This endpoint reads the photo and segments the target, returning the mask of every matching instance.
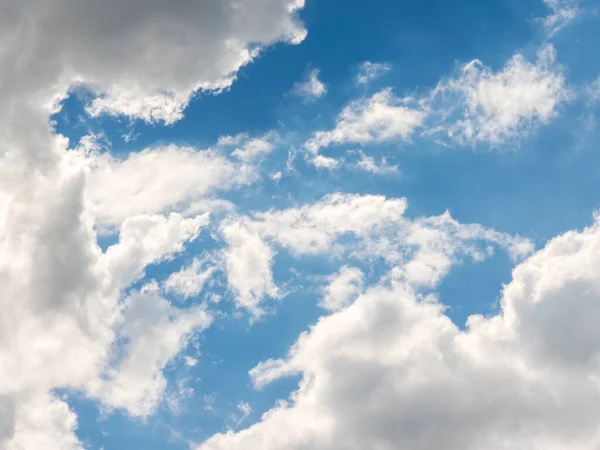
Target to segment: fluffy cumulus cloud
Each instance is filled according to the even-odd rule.
[[[37,448],[68,450],[84,448],[74,434],[78,422],[64,400],[50,393],[59,388],[75,389],[100,398],[107,406],[122,408],[135,415],[148,414],[156,405],[165,386],[161,368],[185,345],[187,336],[211,323],[203,308],[177,308],[155,293],[124,294],[144,273],[145,266],[166,260],[182,250],[209,221],[204,212],[220,204],[209,196],[212,192],[248,182],[245,159],[227,159],[217,150],[197,150],[171,146],[149,149],[121,159],[89,147],[67,152],[68,140],[54,133],[49,119],[72,88],[84,87],[94,93],[87,111],[94,116],[106,113],[169,123],[179,119],[192,94],[199,90],[217,91],[231,85],[238,69],[252,60],[263,47],[280,41],[299,43],[307,33],[295,15],[303,0],[133,2],[113,1],[29,0],[18,2],[0,0],[0,62],[2,66],[0,97],[5,110],[0,121],[0,288],[2,307],[0,342],[0,448],[10,450]],[[98,230],[109,227],[118,237],[118,243],[103,251],[97,244]],[[123,359],[113,353],[126,340]]]
[[[238,69],[252,60],[262,46],[278,41],[301,42],[306,32],[295,17],[295,11],[303,6],[303,1],[270,0],[266,1],[227,1],[214,3],[181,1],[173,2],[123,2],[115,0],[98,4],[92,1],[59,0],[48,3],[35,0],[28,0],[15,5],[4,1],[1,38],[6,51],[2,52],[3,66],[13,66],[6,74],[6,79],[21,92],[47,90],[57,84],[67,85],[74,81],[87,84],[101,96],[89,107],[92,113],[125,114],[147,120],[164,120],[168,123],[178,119],[191,94],[198,89],[221,89],[230,85]],[[22,62],[17,66],[9,63],[17,58]]]
[[[86,391],[90,385],[108,366],[112,358],[112,343],[123,337],[122,321],[129,316],[132,304],[119,302],[122,290],[141,276],[146,265],[160,261],[183,249],[185,242],[195,237],[208,220],[205,215],[183,219],[180,215],[162,216],[136,216],[125,221],[120,228],[119,242],[103,253],[96,245],[91,219],[84,210],[83,179],[80,173],[68,177],[63,173],[60,181],[42,176],[27,179],[26,190],[19,196],[11,198],[3,206],[6,212],[3,228],[1,274],[5,302],[2,320],[3,333],[0,342],[0,359],[3,363],[1,400],[4,416],[1,436],[2,448],[18,449],[37,447],[67,449],[80,447],[72,433],[77,422],[63,401],[48,397],[48,391],[57,388],[71,388]],[[152,368],[151,361],[141,359],[138,369],[145,373]],[[136,336],[131,336],[131,345],[144,345],[152,339],[143,338],[136,344]],[[152,305],[147,301],[136,310],[141,314]],[[183,310],[178,313],[184,318],[193,313]]]
[[[36,396],[19,400],[14,412],[3,411],[4,418],[11,420],[14,413],[14,429],[12,438],[2,448],[8,450],[22,450],[34,448],[43,448],[51,450],[62,450],[66,449],[85,450],[75,434],[78,419],[65,402],[53,395],[47,394],[41,394]]]
[[[163,260],[182,250],[186,242],[195,238],[208,221],[207,214],[186,218],[178,214],[130,217],[120,226],[118,242],[103,252],[97,247],[91,221],[84,209],[83,178],[79,172],[68,176],[63,173],[63,178],[57,186],[56,179],[30,178],[23,198],[13,198],[6,202],[3,228],[1,273],[3,280],[3,295],[6,300],[2,321],[3,336],[0,342],[0,358],[3,364],[2,404],[5,409],[1,441],[6,448],[22,449],[36,447],[68,449],[80,447],[72,432],[77,422],[63,401],[48,396],[48,391],[57,387],[78,389],[97,395],[93,382],[110,365],[114,340],[127,339],[132,347],[143,346],[142,357],[135,360],[136,374],[150,374],[162,367],[184,342],[175,338],[156,363],[144,350],[148,342],[153,342],[159,350],[173,333],[185,334],[190,328],[201,329],[209,323],[203,311],[170,309],[170,315],[177,318],[163,334],[143,336],[129,332],[132,315],[149,316],[154,309],[151,301],[119,303],[122,290],[141,277],[146,266]],[[153,384],[144,389],[143,409],[132,400],[119,402],[106,394],[97,394],[105,402],[139,415],[148,412],[156,403],[162,388],[161,384]],[[111,369],[111,376],[119,381],[131,374],[130,364]],[[140,387],[143,378],[130,376],[130,382]]]
[[[503,288],[500,313],[489,317],[470,316],[465,330],[458,329],[445,314],[442,305],[405,282],[374,285],[340,310],[320,319],[309,331],[300,336],[285,358],[262,362],[250,372],[258,387],[280,377],[298,373],[303,376],[299,388],[289,399],[266,413],[258,423],[242,431],[216,435],[197,448],[204,450],[260,448],[266,449],[420,449],[596,449],[600,444],[600,389],[597,376],[600,357],[598,317],[600,286],[595,271],[600,253],[600,222],[580,232],[569,232],[556,238],[513,270],[512,280]]]

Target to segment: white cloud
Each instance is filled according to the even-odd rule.
[[[227,135],[218,137],[217,145],[223,147],[236,145],[240,145],[244,142],[248,141],[250,138],[247,133],[239,133],[235,135]]]
[[[82,188],[84,180],[81,174],[62,172],[58,179],[44,174],[21,172],[19,162],[12,166],[2,162],[0,172],[7,170],[24,183],[16,195],[14,189],[19,184],[3,185],[11,179],[4,176],[0,187],[2,208],[7,215],[2,220],[2,230],[0,268],[2,307],[0,346],[0,359],[2,366],[0,394],[0,447],[13,450],[40,448],[68,450],[82,448],[75,435],[76,419],[65,403],[47,394],[54,387],[79,387],[101,368],[114,335],[111,329],[118,314],[117,299],[106,286],[103,266],[89,219],[83,212]]]
[[[211,319],[202,306],[185,309],[177,309],[159,295],[159,286],[155,281],[146,285],[140,292],[130,295],[115,313],[119,312],[114,328],[118,338],[126,342],[123,348],[113,346],[112,351],[118,356],[116,365],[109,366],[85,382],[85,389],[88,394],[101,400],[106,407],[125,409],[131,416],[145,416],[154,412],[168,384],[161,373],[168,361],[181,351],[190,333],[203,330],[211,323]],[[208,214],[187,218],[173,212],[168,216],[135,216],[124,221],[120,228],[119,242],[109,247],[102,258],[109,276],[111,289],[121,290],[143,277],[143,271],[146,266],[171,258],[175,254],[183,250],[185,243],[196,238],[201,228],[209,224]],[[111,353],[107,352],[105,364],[114,358]]]
[[[316,254],[329,251],[339,237],[353,235],[362,240],[362,248],[356,241],[351,248],[355,256],[368,252],[400,261],[402,256],[393,252],[396,248],[409,246],[422,247],[426,244],[439,246],[443,250],[447,240],[459,240],[464,241],[483,240],[498,244],[518,259],[532,251],[532,243],[526,239],[515,237],[489,229],[476,224],[459,224],[447,212],[439,216],[424,217],[412,220],[403,217],[408,204],[405,198],[388,198],[376,195],[355,195],[338,193],[327,195],[317,203],[296,208],[254,214],[254,221],[248,221],[247,225],[258,231],[261,236],[299,255],[306,254]],[[386,251],[382,251],[385,245],[390,246]],[[474,248],[466,248],[471,254]]]
[[[0,235],[0,295],[2,310],[0,321],[0,448],[14,450],[36,448],[70,450],[83,448],[74,433],[76,420],[66,403],[48,394],[56,389],[83,389],[106,368],[123,319],[121,299],[127,282],[143,273],[144,264],[158,261],[175,251],[196,231],[181,232],[161,226],[166,236],[152,236],[152,242],[145,240],[142,221],[155,221],[155,214],[168,213],[179,203],[207,201],[206,195],[219,186],[230,186],[229,175],[238,180],[241,170],[213,152],[197,152],[171,147],[149,150],[123,161],[104,156],[67,151],[68,140],[54,135],[50,118],[71,88],[86,86],[101,97],[89,106],[92,113],[124,114],[150,121],[163,120],[170,123],[179,118],[194,89],[217,90],[227,86],[243,64],[248,64],[261,47],[282,41],[297,43],[307,34],[295,15],[303,0],[261,0],[209,2],[164,2],[67,0],[15,2],[0,0],[0,63],[3,69],[0,97],[5,112],[0,121]],[[147,335],[145,346],[161,354],[150,354],[148,373],[158,380],[161,364],[177,351],[171,333]],[[95,225],[122,227],[129,249],[120,244],[107,256],[98,248]],[[87,175],[79,163],[87,158],[92,161]],[[163,309],[179,318],[174,322],[180,325],[180,312]],[[196,176],[185,172],[192,165]]]
[[[377,63],[366,61],[361,64],[356,80],[357,84],[367,84],[371,80],[375,79],[381,76],[387,72],[391,70],[391,65],[384,63]]]
[[[120,333],[121,338],[126,342],[122,351],[123,357],[101,377],[89,383],[87,389],[90,394],[99,398],[108,407],[125,409],[131,416],[147,416],[155,410],[168,383],[161,372],[165,366],[185,345],[191,333],[200,331],[209,326],[212,319],[202,305],[187,309],[179,309],[174,307],[166,300],[160,296],[156,285],[151,285],[128,297],[125,303],[124,321]]]
[[[2,445],[2,450],[23,450],[32,449],[65,450],[84,450],[75,433],[77,425],[77,416],[71,411],[66,403],[53,395],[47,394],[37,394],[29,398],[21,399],[16,407],[15,418],[14,435]]]
[[[323,308],[331,311],[335,311],[343,309],[357,297],[362,292],[364,276],[361,270],[353,267],[343,266],[337,274],[328,277],[329,284],[324,289],[324,296],[320,303]]]
[[[66,163],[33,171],[28,166],[29,162],[17,158],[12,161],[4,160],[0,165],[0,207],[4,214],[0,226],[3,238],[0,242],[0,277],[2,281],[3,314],[1,319],[0,358],[3,369],[0,374],[0,409],[5,402],[13,406],[3,412],[4,419],[0,420],[0,447],[13,449],[38,448],[81,449],[73,432],[77,422],[65,403],[49,400],[27,409],[31,399],[46,398],[48,392],[56,388],[84,389],[89,382],[100,374],[109,362],[111,345],[119,338],[119,325],[122,319],[121,290],[143,273],[145,265],[157,262],[182,249],[185,242],[198,234],[200,227],[209,223],[206,214],[186,219],[179,215],[132,217],[122,223],[120,242],[103,254],[97,246],[92,218],[85,208],[84,192],[86,179],[83,173]]]
[[[211,256],[195,257],[191,264],[177,272],[171,274],[164,283],[163,286],[166,292],[177,294],[185,298],[192,297],[199,295],[207,281],[212,277],[217,268]]]
[[[574,94],[567,85],[562,67],[556,62],[556,53],[554,47],[547,45],[539,49],[536,62],[530,62],[521,54],[516,54],[499,70],[495,71],[478,60],[474,60],[462,66],[458,75],[440,81],[436,87],[428,92],[414,97],[397,97],[389,87],[369,97],[363,97],[349,103],[339,114],[334,129],[316,131],[304,144],[310,162],[317,167],[333,169],[341,165],[341,159],[320,155],[320,149],[331,145],[352,144],[368,144],[388,142],[410,142],[414,134],[421,129],[420,138],[433,138],[440,143],[448,140],[453,144],[473,146],[482,142],[495,148],[531,135],[542,125],[547,125],[559,114],[561,106],[573,98]],[[377,173],[383,170],[389,171],[392,167],[376,166],[370,155],[366,155],[357,167]],[[438,139],[440,134],[445,135],[443,139]]]
[[[444,307],[432,299],[418,295],[410,285],[402,282],[384,286],[373,286],[346,308],[320,320],[306,333],[302,334],[284,359],[265,361],[250,372],[257,386],[290,374],[302,374],[300,386],[290,399],[264,414],[260,422],[242,431],[217,434],[198,447],[202,450],[233,450],[259,447],[265,450],[290,449],[383,449],[407,448],[425,450],[444,449],[566,449],[591,450],[600,447],[600,393],[598,375],[600,357],[598,317],[600,290],[596,269],[600,261],[600,223],[581,232],[571,231],[550,241],[547,246],[516,267],[511,282],[503,289],[500,313],[491,317],[471,316],[465,330],[458,329],[444,313]]]
[[[226,201],[213,197],[218,193],[255,182],[259,177],[255,162],[274,149],[275,133],[268,133],[260,138],[251,138],[243,133],[234,137],[226,136],[219,138],[217,147],[239,146],[230,154],[235,158],[229,159],[216,149],[201,150],[173,145],[145,149],[122,158],[103,151],[99,136],[85,136],[77,150],[68,153],[68,159],[74,167],[85,167],[89,174],[86,191],[90,211],[94,216],[101,232],[109,232],[127,218],[135,215],[163,213],[174,211],[190,214],[218,209],[231,209],[231,205]]]
[[[197,150],[187,147],[179,147],[172,145],[130,154],[127,159],[120,159],[107,153],[93,153],[78,160],[79,164],[87,166],[90,173],[87,189],[87,195],[91,210],[99,224],[106,227],[117,225],[127,218],[135,215],[167,212],[177,209],[185,211],[189,207],[204,200],[209,200],[212,193],[252,182],[256,176],[249,166],[235,164],[215,150]]]
[[[248,403],[244,402],[240,402],[239,404],[238,402],[237,408],[242,412],[244,417],[246,417],[252,412],[252,408],[251,407]]]
[[[334,170],[339,167],[341,163],[338,159],[318,154],[309,159],[310,163],[318,169]]]
[[[280,292],[274,283],[271,266],[274,252],[266,241],[272,241],[298,254],[317,253],[326,251],[339,235],[349,232],[361,233],[375,226],[387,218],[398,217],[404,212],[405,200],[386,201],[383,197],[367,196],[363,198],[356,196],[333,195],[325,198],[322,202],[300,208],[256,214],[254,218],[242,218],[225,223],[220,229],[228,246],[225,251],[228,282],[232,290],[237,293],[237,306],[246,308],[257,316],[261,313],[260,303],[265,296],[278,297]]]
[[[414,131],[423,124],[425,113],[409,98],[402,99],[395,96],[390,88],[381,91],[368,98],[363,98],[352,102],[343,109],[337,119],[335,128],[327,131],[318,131],[305,143],[305,147],[312,153],[317,154],[320,148],[327,147],[334,144],[356,143],[363,144],[388,141],[394,139],[410,140]]]
[[[370,235],[373,231],[400,220],[406,209],[407,204],[405,199],[387,199],[383,196],[338,194],[328,195],[316,203],[296,208],[254,214],[254,221],[249,223],[259,234],[298,254],[315,254],[328,251],[337,238],[345,234],[354,234],[360,236]]]
[[[122,115],[143,120],[149,123],[155,123],[161,121],[168,125],[172,124],[183,118],[183,112],[188,104],[189,98],[189,94],[184,94],[176,95],[171,93],[159,94],[146,94],[141,91],[137,91],[132,85],[126,89],[112,88],[103,95],[93,100],[86,108],[86,112],[93,117],[97,117],[104,114],[118,116]],[[231,84],[233,80],[230,80],[227,85]]]
[[[235,428],[239,427],[252,412],[252,408],[249,403],[240,401],[237,405],[237,408],[241,414],[239,417],[235,414],[232,415],[232,417],[235,422]]]
[[[271,267],[273,252],[257,233],[253,231],[242,221],[231,221],[224,223],[221,227],[221,231],[227,243],[228,247],[224,253],[228,284],[235,294],[238,306],[245,308],[255,316],[259,316],[263,312],[258,305],[263,296],[278,297],[279,293],[274,283]]]
[[[245,162],[250,162],[258,158],[271,152],[274,148],[274,144],[268,140],[274,137],[272,136],[267,136],[260,138],[247,140],[242,147],[236,148],[231,155]]]
[[[310,99],[315,99],[321,97],[327,93],[327,88],[325,84],[318,78],[320,72],[319,69],[313,69],[308,72],[304,81],[295,83],[291,91],[296,95]]]
[[[209,224],[208,213],[191,218],[185,218],[179,214],[173,213],[167,217],[161,215],[132,217],[123,222],[120,230],[118,243],[108,248],[104,257],[108,270],[112,277],[116,286],[123,288],[144,276],[144,267],[168,258],[174,254],[182,251],[186,242],[195,239],[198,235],[202,227]]]
[[[38,393],[55,386],[75,385],[93,374],[104,355],[106,345],[111,339],[112,310],[116,307],[115,298],[107,293],[105,271],[89,218],[83,211],[82,189],[85,178],[78,173],[62,173],[59,179],[36,172],[28,174],[19,164],[9,165],[4,161],[0,165],[0,207],[5,214],[0,225],[2,236],[0,240],[0,270],[2,307],[3,311],[0,326],[4,331],[0,339],[0,358],[3,368],[0,374],[0,396],[27,392],[35,387]],[[20,177],[19,185],[13,177]],[[6,437],[0,434],[0,442]]]
[[[516,261],[534,250],[531,242],[518,236],[514,237],[476,224],[459,224],[447,212],[439,216],[424,217],[412,220],[403,217],[407,204],[406,199],[371,195],[337,194],[327,195],[318,203],[278,211],[274,210],[230,221],[221,229],[228,246],[225,250],[229,285],[238,295],[238,306],[247,308],[255,313],[260,312],[260,304],[265,296],[276,297],[279,292],[273,281],[271,265],[274,252],[272,248],[281,247],[288,250],[296,257],[329,253],[348,260],[363,261],[377,260],[385,262],[389,270],[388,277],[393,280],[403,280],[425,288],[432,288],[441,280],[458,258],[465,256],[481,261],[490,255],[489,244],[504,248]],[[344,236],[345,244],[339,241]]]
[[[360,159],[355,166],[357,169],[379,175],[398,173],[398,166],[388,164],[385,157],[383,157],[378,165],[374,158],[367,155],[362,151],[358,151],[359,156],[360,154]]]
[[[221,90],[231,84],[238,69],[253,60],[260,48],[278,41],[297,43],[303,40],[306,33],[294,13],[303,6],[303,1],[269,0],[251,0],[243,2],[225,1],[213,4],[183,2],[166,7],[161,3],[107,1],[100,5],[92,1],[56,0],[50,8],[44,8],[40,0],[29,0],[9,9],[2,23],[2,41],[12,46],[2,53],[2,63],[13,61],[18,53],[21,63],[5,77],[13,84],[28,84],[33,91],[67,88],[73,82],[85,83],[102,95],[89,109],[93,113],[126,114],[148,120],[164,120],[169,124],[181,117],[182,110],[195,90]],[[28,24],[27,29],[36,31],[29,34],[20,26],[25,20]],[[16,74],[29,74],[19,79]]]
[[[294,166],[294,162],[298,152],[295,148],[292,148],[288,151],[288,155],[286,163],[286,171],[289,172],[296,172],[296,170]]]
[[[445,130],[450,138],[457,143],[474,145],[479,142],[484,142],[494,146],[531,134],[541,125],[547,124],[558,115],[559,106],[573,97],[571,91],[566,87],[565,78],[556,62],[555,50],[551,45],[539,49],[537,62],[533,63],[529,62],[520,54],[514,55],[500,71],[494,72],[477,60],[472,61],[463,67],[459,76],[439,84],[427,101],[435,114],[443,116],[440,128],[432,126],[432,131]]]
[[[49,396],[48,392],[56,387],[79,387],[102,366],[113,335],[114,316],[118,315],[117,298],[106,289],[103,265],[89,218],[83,211],[82,189],[85,179],[79,174],[57,169],[59,177],[25,167],[16,158],[12,164],[9,157],[0,163],[0,207],[2,211],[0,249],[0,295],[3,313],[0,319],[0,363],[3,368],[0,374],[0,447],[13,450],[30,448],[81,449],[74,432],[77,421],[65,403]]]
[[[196,359],[186,355],[187,356],[184,356],[185,365],[189,367],[194,367],[198,364],[198,360]]]
[[[541,19],[544,27],[551,37],[557,32],[576,18],[580,12],[578,4],[579,0],[544,0],[544,2],[551,11],[550,15]]]
[[[100,96],[87,107],[90,114],[123,114],[148,121],[175,122],[195,90],[217,91],[230,85],[240,67],[255,58],[257,48],[280,41],[299,43],[306,33],[295,14],[304,1],[261,0],[206,2],[165,2],[66,0],[13,2],[0,0],[0,61],[3,71],[0,93],[4,113],[0,121],[0,234],[0,295],[2,310],[0,321],[0,448],[19,450],[34,448],[70,450],[82,448],[75,435],[76,419],[65,402],[48,393],[58,389],[87,389],[111,407],[124,408],[132,415],[147,415],[157,404],[166,385],[161,370],[180,351],[190,334],[207,326],[210,319],[202,308],[177,309],[151,290],[129,295],[123,303],[124,290],[143,274],[146,265],[159,262],[179,251],[195,236],[207,217],[190,212],[228,204],[212,198],[213,192],[252,181],[251,165],[230,161],[215,150],[200,151],[172,146],[149,149],[123,159],[100,154],[67,152],[67,139],[54,135],[48,119],[71,88],[84,84]],[[270,264],[274,252],[269,245],[289,245],[299,253],[300,243],[310,235],[322,240],[315,245],[308,239],[308,253],[330,247],[342,233],[362,234],[377,228],[362,208],[360,213],[340,207],[328,216],[334,224],[311,218],[318,208],[304,212],[311,221],[307,226],[284,215],[284,235],[233,225],[228,240],[234,258],[227,265],[230,284],[247,307],[252,308],[262,296],[279,294],[272,280]],[[396,116],[412,109],[390,95],[380,94],[379,102],[357,102],[338,123],[342,132],[330,134],[328,143],[361,142],[378,142],[396,137],[408,139],[419,125]],[[444,233],[436,233],[435,243],[419,253],[418,264],[399,270],[392,280],[414,280],[428,284],[452,263]],[[95,226],[120,228],[120,242],[104,255],[98,246]],[[363,255],[374,255],[373,249],[384,249],[387,234],[363,243]],[[408,235],[414,242],[435,227],[426,225]],[[112,349],[125,341],[124,355],[112,363]],[[520,247],[505,236],[493,236],[502,245]],[[279,365],[286,370],[305,371],[285,361]],[[460,250],[478,258],[477,250],[467,246]],[[402,253],[398,250],[387,259],[397,261]],[[452,236],[465,232],[464,227],[457,227]],[[185,215],[167,215],[175,209]],[[348,215],[350,224],[339,225]],[[326,419],[316,426],[329,426]],[[284,439],[294,439],[294,430]],[[365,305],[358,299],[353,305]]]

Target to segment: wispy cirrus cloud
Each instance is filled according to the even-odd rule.
[[[366,84],[370,81],[380,77],[392,69],[391,65],[384,63],[377,63],[369,61],[365,61],[360,65],[356,81],[359,84]]]

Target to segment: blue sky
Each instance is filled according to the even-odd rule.
[[[78,9],[65,0],[47,10],[33,0],[11,12],[22,26],[0,33],[0,63],[24,54],[0,86],[0,96],[10,108],[2,126],[1,206],[4,296],[12,301],[6,321],[11,340],[0,336],[0,355],[7,363],[7,388],[0,392],[0,407],[7,408],[6,425],[0,419],[0,449],[47,448],[51,450],[190,449],[340,450],[410,448],[419,449],[598,448],[598,363],[600,228],[598,221],[600,62],[597,57],[600,11],[592,0],[323,1],[249,0],[212,5],[125,4],[116,0],[97,7],[85,0]],[[27,23],[28,8],[40,13]],[[47,44],[54,53],[42,56]]]

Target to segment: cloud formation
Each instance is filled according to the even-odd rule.
[[[448,146],[475,146],[483,144],[491,148],[496,148],[515,143],[534,134],[540,126],[547,125],[559,115],[561,107],[576,96],[567,85],[562,67],[556,62],[556,52],[553,46],[547,45],[538,49],[536,62],[530,62],[520,53],[515,54],[500,70],[495,71],[478,60],[473,60],[461,66],[456,75],[445,78],[432,89],[417,95],[398,97],[389,86],[372,95],[353,100],[341,110],[332,129],[315,131],[304,144],[308,160],[317,168],[333,170],[342,166],[343,158],[319,154],[322,149],[332,146],[394,143],[413,144],[415,139],[433,140]],[[379,166],[366,154],[356,167],[377,174],[389,173],[392,168],[383,163]],[[375,69],[367,64],[367,73],[372,73]]]
[[[50,120],[72,88],[86,88],[95,98],[87,108],[92,115],[116,114],[146,121],[172,123],[179,119],[194,91],[218,91],[231,85],[239,68],[248,63],[266,46],[279,42],[299,43],[307,34],[296,15],[304,1],[266,0],[207,2],[27,0],[18,3],[0,0],[0,62],[3,68],[0,84],[0,100],[5,108],[0,123],[0,269],[2,308],[0,343],[1,378],[0,395],[0,448],[14,450],[34,448],[72,450],[84,448],[74,433],[77,421],[66,402],[50,393],[57,389],[73,389],[100,397],[105,404],[126,409],[130,414],[146,414],[156,406],[163,388],[160,371],[185,343],[185,336],[208,325],[209,321],[202,310],[177,308],[156,297],[140,303],[130,296],[124,302],[125,290],[144,273],[146,265],[166,260],[183,249],[209,218],[197,212],[215,189],[247,182],[241,163],[233,163],[213,150],[199,151],[171,146],[152,149],[121,159],[102,152],[68,151],[68,139],[54,134]],[[98,228],[119,229],[119,242],[104,252],[97,244]],[[111,366],[113,345],[126,337],[131,340],[121,365]],[[148,334],[138,333],[138,324],[158,313],[160,326]],[[199,171],[207,171],[213,178],[198,177]],[[145,354],[146,346],[156,349],[154,354]],[[188,210],[174,212],[185,204]]]
[[[212,255],[203,255],[200,257],[195,257],[191,263],[177,272],[172,273],[163,284],[163,287],[167,292],[176,294],[185,298],[197,296],[203,289],[205,285],[215,272],[218,269],[214,262],[215,257]]]
[[[531,135],[541,125],[546,125],[558,115],[560,106],[572,98],[573,94],[567,86],[561,67],[556,62],[556,52],[552,46],[545,46],[538,51],[536,63],[528,62],[521,53],[514,55],[500,71],[494,72],[477,60],[472,61],[462,67],[459,75],[439,84],[431,94],[433,113],[444,117],[434,132],[442,129],[452,141],[461,144],[474,145],[478,143],[485,143],[495,146]]]
[[[407,199],[370,195],[354,195],[337,193],[328,195],[316,203],[282,210],[271,210],[248,217],[231,218],[220,228],[227,244],[224,251],[228,281],[232,291],[237,294],[235,300],[238,306],[258,316],[263,312],[262,304],[267,297],[278,298],[281,292],[273,281],[272,265],[276,248],[284,249],[296,258],[313,255],[332,255],[352,261],[382,261],[389,271],[386,276],[395,280],[404,280],[416,286],[433,287],[442,279],[456,260],[464,256],[480,261],[491,255],[495,246],[505,249],[515,261],[528,255],[534,248],[528,239],[499,232],[476,224],[459,224],[446,211],[443,215],[410,219],[404,216],[407,206]],[[343,303],[333,291],[325,304]],[[351,279],[338,283],[341,290]],[[356,281],[356,273],[352,278]]]
[[[307,34],[293,13],[304,6],[302,0],[286,1],[280,0],[208,3],[181,1],[162,3],[108,1],[100,5],[91,1],[58,0],[48,4],[35,0],[28,0],[17,5],[7,5],[3,14],[2,29],[5,45],[12,44],[3,55],[5,65],[16,58],[14,52],[19,52],[21,64],[7,72],[7,79],[16,84],[25,83],[33,90],[53,88],[57,84],[85,83],[101,96],[90,107],[90,113],[124,114],[150,121],[161,120],[170,123],[180,118],[191,94],[197,90],[220,90],[231,84],[238,69],[252,60],[262,46],[279,41],[299,43]],[[27,30],[36,31],[27,35]]]
[[[382,142],[397,139],[409,140],[416,128],[423,124],[425,115],[419,108],[414,106],[414,99],[408,98],[399,98],[389,88],[381,91],[368,98],[359,99],[350,103],[339,114],[334,128],[326,131],[318,131],[305,143],[305,147],[315,155],[321,148],[336,144],[353,143],[366,144],[374,142]]]
[[[200,332],[211,324],[212,318],[202,305],[185,310],[174,307],[166,300],[160,296],[158,285],[152,284],[146,286],[139,292],[135,292],[125,300],[126,310],[120,330],[120,337],[125,343],[120,350],[122,357],[97,379],[90,381],[86,387],[90,395],[101,399],[105,407],[125,409],[131,416],[147,416],[155,411],[167,386],[167,382],[162,372],[168,361],[178,354],[185,345],[193,332]]]
[[[118,156],[87,139],[77,149],[68,150],[68,139],[55,133],[50,118],[73,89],[86,89],[93,95],[85,111],[95,117],[106,114],[168,124],[176,122],[193,96],[219,92],[231,86],[239,70],[270,44],[301,42],[307,33],[297,16],[304,0],[182,1],[0,0],[0,99],[3,105],[0,133],[0,449],[82,450],[85,446],[76,436],[77,418],[57,390],[76,390],[107,407],[139,418],[155,413],[169,387],[162,370],[214,318],[201,301],[187,307],[170,302],[167,296],[196,297],[216,270],[223,271],[236,306],[257,317],[264,313],[266,300],[283,298],[286,289],[274,281],[273,264],[279,250],[294,258],[325,256],[340,266],[317,290],[321,307],[328,311],[282,358],[265,361],[250,371],[256,388],[286,375],[302,374],[300,389],[249,429],[213,436],[201,449],[309,449],[478,448],[597,448],[599,444],[597,277],[600,225],[562,235],[515,268],[512,282],[504,289],[500,314],[490,317],[471,316],[466,330],[460,330],[446,317],[434,291],[454,264],[466,259],[482,262],[500,247],[517,263],[534,251],[531,241],[475,224],[461,224],[449,214],[408,218],[406,198],[335,193],[301,206],[241,213],[218,195],[260,180],[258,164],[275,149],[276,134],[226,136],[210,149],[165,144]],[[497,145],[529,135],[555,117],[572,95],[552,47],[545,46],[532,63],[519,53],[496,71],[475,60],[422,96],[398,96],[390,87],[346,104],[331,127],[314,132],[304,145],[313,165],[334,170],[343,161],[318,152],[337,145],[365,146],[442,135],[455,145]],[[143,280],[148,266],[170,261],[208,228],[223,246],[210,261],[196,257],[189,266],[158,281]],[[574,16],[569,3],[547,0],[553,13],[544,24],[553,31]],[[363,149],[356,167],[379,175],[395,170],[384,158],[378,161]],[[300,94],[320,98],[327,89],[314,70],[297,89]],[[363,84],[388,68],[365,62],[357,81]],[[372,262],[382,263],[384,274],[371,284],[362,268]],[[118,241],[101,249],[97,239],[111,233]],[[251,405],[241,402],[239,423],[251,414]],[[234,211],[223,220],[208,215],[218,209]],[[198,360],[189,357],[184,364],[194,367]]]
[[[300,386],[290,399],[267,412],[258,423],[245,430],[216,435],[200,446],[198,450],[243,449],[258,446],[266,450],[285,449],[394,449],[398,447],[427,450],[440,449],[595,449],[599,444],[600,394],[597,377],[600,350],[597,307],[600,296],[600,286],[595,271],[600,247],[600,225],[597,221],[582,232],[571,231],[550,241],[547,246],[516,267],[511,281],[502,291],[501,312],[490,317],[470,316],[465,330],[458,329],[444,313],[444,307],[434,299],[420,294],[409,282],[374,285],[343,309],[319,320],[309,331],[301,335],[285,358],[262,362],[250,372],[256,387],[293,373],[302,375]]]
[[[233,162],[216,149],[198,150],[188,147],[169,146],[147,149],[133,153],[124,158],[117,157],[107,152],[95,152],[83,154],[76,160],[78,165],[87,169],[89,173],[86,191],[89,207],[99,226],[108,230],[112,227],[117,226],[125,219],[134,215],[164,213],[175,211],[185,212],[197,206],[201,207],[203,202],[214,198],[215,194],[243,185],[247,185],[256,180],[256,175],[249,164]],[[258,147],[270,146],[269,142],[252,140],[245,148],[245,155]],[[203,173],[202,178],[197,175]]]

